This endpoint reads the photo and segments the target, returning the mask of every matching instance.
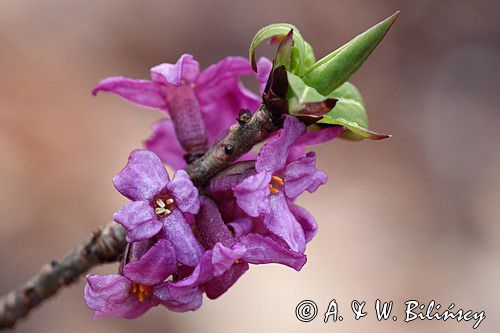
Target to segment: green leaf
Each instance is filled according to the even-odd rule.
[[[397,12],[391,16],[353,39],[328,55],[318,61],[307,70],[302,77],[305,83],[315,88],[319,92],[325,95],[329,94],[339,87],[344,83],[357,71],[383,38],[396,19],[399,12]]]
[[[334,98],[327,97],[319,93],[312,87],[306,85],[301,78],[287,71],[287,77],[289,86],[288,95],[288,109],[290,114],[297,116],[309,116],[315,118],[319,118],[332,109],[335,105],[336,99]]]
[[[286,69],[294,73],[300,71],[303,67],[304,56],[306,52],[305,42],[297,28],[290,24],[282,23],[278,24],[272,24],[263,28],[257,32],[252,41],[249,50],[249,57],[253,70],[256,71],[257,69],[255,57],[255,49],[265,40],[272,37],[279,37],[281,38],[285,36],[293,29],[293,37],[294,45],[292,48],[292,56],[290,68]]]
[[[287,76],[289,85],[289,90],[292,94],[290,100],[294,100],[297,106],[302,106],[307,103],[320,102],[326,100],[328,97],[325,96],[316,91],[313,87],[307,86],[302,79],[292,73],[287,72]]]
[[[342,136],[347,139],[358,141],[367,138],[377,140],[391,137],[389,135],[377,133],[368,129],[368,119],[363,101],[361,95],[358,90],[353,84],[346,82],[327,97],[335,98],[338,100],[335,106],[331,111],[324,115],[322,119],[317,122],[320,124],[341,125],[347,128],[349,131],[344,132]]]

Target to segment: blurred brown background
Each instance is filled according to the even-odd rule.
[[[320,57],[399,9],[402,13],[396,25],[353,80],[363,93],[373,129],[394,134],[392,140],[356,143],[337,140],[319,148],[319,166],[330,173],[330,182],[320,190],[299,200],[317,217],[321,231],[307,249],[309,260],[301,273],[273,265],[254,267],[226,295],[215,301],[207,301],[197,313],[175,314],[157,307],[139,320],[93,319],[82,298],[82,284],[76,285],[41,307],[19,326],[17,332],[181,332],[329,332],[338,328],[344,331],[470,332],[473,322],[403,322],[405,299],[436,300],[446,308],[452,301],[464,309],[485,310],[487,317],[479,330],[493,332],[500,327],[499,309],[500,289],[500,162],[499,113],[500,5],[498,1],[263,1],[0,1],[0,290],[2,294],[24,282],[45,262],[60,257],[97,227],[107,222],[124,201],[111,185],[112,176],[125,164],[129,151],[138,147],[149,134],[149,125],[161,116],[158,112],[145,110],[110,95],[90,96],[90,89],[102,78],[115,75],[148,78],[149,68],[162,62],[175,62],[182,52],[193,53],[204,67],[228,55],[245,55],[253,34],[263,25],[282,21],[296,24]],[[297,302],[312,298],[320,308],[320,315],[311,323],[300,323],[293,314]],[[399,321],[377,322],[372,308],[375,299],[394,300]],[[339,301],[343,322],[324,324],[321,316],[332,297]],[[353,299],[366,300],[369,315],[356,323],[349,306]],[[109,273],[117,268],[109,265],[96,271]]]

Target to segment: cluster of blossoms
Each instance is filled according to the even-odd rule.
[[[153,136],[144,142],[147,150],[136,150],[131,153],[127,164],[113,179],[116,189],[131,201],[112,217],[125,228],[128,245],[123,257],[118,274],[105,276],[90,275],[85,290],[85,301],[97,316],[136,318],[154,306],[161,305],[178,312],[196,310],[201,306],[203,293],[212,299],[222,296],[248,269],[250,264],[278,263],[300,270],[306,262],[305,249],[317,232],[317,225],[313,217],[294,202],[304,191],[313,192],[327,181],[326,174],[316,169],[315,152],[306,152],[306,146],[322,143],[339,136],[356,140],[367,138],[379,140],[390,136],[369,131],[365,108],[358,90],[347,80],[362,64],[380,42],[397,17],[396,13],[316,62],[312,48],[302,37],[296,28],[288,24],[275,24],[261,29],[255,36],[250,47],[250,61],[240,57],[228,57],[200,72],[199,65],[191,55],[182,55],[176,64],[162,64],[151,69],[151,80],[138,80],[121,77],[108,78],[98,83],[93,92],[106,91],[117,94],[139,105],[160,109],[166,117],[153,125]],[[206,184],[194,184],[185,170],[190,163],[194,163],[222,138],[237,119],[242,122],[242,115],[257,109],[261,104],[275,127],[282,127],[266,141],[257,155],[248,152]],[[273,62],[263,58],[256,62],[254,56],[255,48],[267,38],[280,45]],[[256,73],[262,99],[243,87],[239,76]],[[304,123],[317,124],[318,131],[307,131]],[[176,170],[171,180],[164,165]]]
[[[316,169],[314,152],[305,153],[305,145],[323,142],[339,135],[342,127],[335,127],[319,132],[306,132],[306,126],[294,116],[284,116],[283,128],[262,147],[257,157],[250,152],[235,165],[236,172],[216,177],[204,188],[202,196],[183,169],[187,161],[202,153],[234,123],[240,109],[256,109],[261,103],[260,99],[242,86],[239,76],[254,73],[247,59],[230,56],[200,73],[198,63],[189,55],[183,55],[176,64],[162,64],[151,69],[152,81],[137,80],[120,77],[105,79],[93,91],[111,91],[140,105],[162,109],[167,116],[153,126],[153,136],[145,142],[146,149],[131,152],[127,165],[113,179],[116,189],[131,201],[114,215],[113,219],[125,228],[128,245],[117,275],[89,275],[85,293],[86,304],[95,312],[95,316],[110,316],[136,318],[152,307],[160,304],[174,311],[196,310],[201,306],[203,292],[212,300],[225,293],[252,264],[278,263],[300,270],[306,262],[305,247],[318,231],[315,220],[305,209],[295,204],[295,199],[305,191],[313,192],[328,179],[326,174]],[[272,65],[266,58],[260,58],[257,77],[263,90]],[[177,170],[171,180],[165,168],[165,164]]]

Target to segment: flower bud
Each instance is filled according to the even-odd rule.
[[[305,41],[297,28],[290,24],[282,23],[277,24],[272,24],[263,28],[257,32],[252,41],[249,50],[249,57],[254,71],[257,71],[255,56],[255,50],[265,39],[272,38],[271,42],[276,43],[281,43],[293,29],[293,45],[291,48],[291,53],[289,65],[285,69],[294,73],[299,74],[304,70],[304,63],[306,59],[310,59],[310,54],[306,57],[306,51],[307,49]],[[277,68],[278,66],[273,67]]]

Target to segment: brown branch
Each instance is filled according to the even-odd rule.
[[[231,163],[244,154],[251,150],[253,146],[263,141],[273,132],[279,129],[281,121],[273,118],[269,111],[262,105],[252,117],[246,118],[244,114],[240,114],[239,123],[232,126],[227,136],[216,144],[204,155],[188,165],[187,171],[196,186],[201,187],[206,184],[209,180],[228,167]]]
[[[114,262],[122,255],[126,246],[125,231],[121,225],[111,222],[91,236],[87,241],[73,249],[71,253],[59,262],[55,261],[44,266],[38,274],[21,287],[0,298],[0,329],[10,328],[14,326],[17,320],[27,316],[32,309],[55,294],[62,287],[78,281],[79,277],[93,267],[100,264]],[[225,169],[236,159],[251,150],[254,145],[264,140],[274,131],[280,128],[280,121],[273,118],[265,107],[260,107],[253,116],[241,112],[237,125],[232,126],[227,136],[216,144],[205,154],[187,166],[187,171],[196,185],[200,188],[216,175]]]
[[[111,222],[99,231],[94,233],[88,240],[75,248],[64,258],[60,261],[54,261],[42,267],[41,271],[21,287],[17,290],[12,291],[0,299],[0,329],[10,328],[14,326],[17,320],[28,315],[31,310],[38,305],[55,294],[62,287],[76,282],[82,274],[98,264],[116,261],[123,252],[126,246],[125,231],[123,227],[117,223]]]

